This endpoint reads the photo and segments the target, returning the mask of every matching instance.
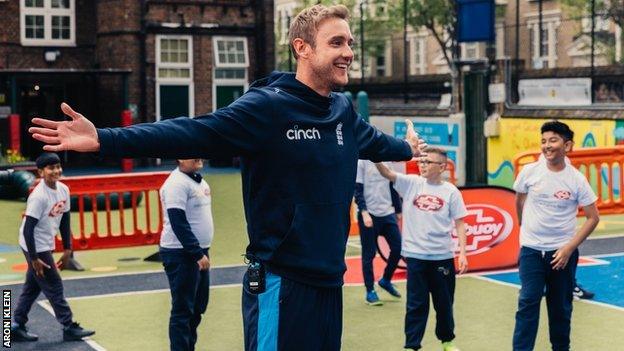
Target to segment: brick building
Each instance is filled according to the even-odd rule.
[[[0,72],[0,129],[7,130],[7,114],[19,114],[21,121],[21,152],[30,158],[38,154],[41,146],[26,134],[30,118],[37,115],[61,119],[60,102],[67,101],[94,121],[97,126],[119,126],[121,110],[131,109],[135,123],[174,117],[206,114],[229,103],[242,94],[253,80],[269,73],[274,67],[273,0],[98,0],[0,0]],[[9,142],[7,133],[2,132],[0,138],[4,150]]]

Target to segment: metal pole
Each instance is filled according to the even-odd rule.
[[[362,0],[359,5],[360,13],[360,34],[361,56],[361,79],[360,83],[361,87],[360,91],[364,91],[364,80],[365,72],[364,41],[364,5],[364,1]]]
[[[520,4],[520,0],[516,0],[516,8],[515,21],[516,19],[515,28],[515,51],[516,67],[518,66],[519,56],[519,50],[520,46],[519,39],[519,30],[520,24],[519,26],[520,18],[520,10],[519,8]]]
[[[539,20],[538,27],[539,25],[538,32],[538,52],[539,60],[542,61],[542,66],[541,66],[543,69],[543,63],[542,58],[543,54],[542,49],[542,42],[543,20],[543,0],[538,0],[538,12]]]
[[[289,72],[292,72],[293,71],[292,62],[292,54],[291,45],[289,41],[288,44],[288,68]],[[291,21],[291,17],[289,14],[287,17],[287,26],[288,28],[287,35],[289,38],[289,33]]]
[[[403,30],[403,43],[404,55],[403,59],[404,67],[403,66],[404,74],[404,103],[408,103],[408,54],[407,49],[408,51],[407,38],[407,22],[408,18],[407,9],[407,0],[403,0],[404,23]]]
[[[590,67],[591,91],[591,100],[593,104],[595,96],[594,91],[594,78],[595,70],[594,72],[595,60],[595,15],[596,17],[595,8],[595,0],[591,0],[591,44]]]

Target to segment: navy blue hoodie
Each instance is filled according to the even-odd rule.
[[[97,130],[102,155],[121,157],[205,158],[241,156],[242,187],[249,240],[248,252],[264,262],[270,272],[309,285],[330,287],[341,286],[346,268],[344,258],[350,222],[349,211],[353,195],[358,157],[376,162],[407,160],[412,157],[411,149],[406,142],[384,134],[361,119],[354,110],[352,103],[341,93],[331,93],[329,97],[322,96],[295,79],[295,74],[275,72],[268,77],[254,83],[246,93],[230,105],[205,116],[193,118],[183,117],[128,127]]]

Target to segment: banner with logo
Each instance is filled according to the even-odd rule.
[[[504,187],[487,186],[485,187],[474,187],[460,188],[468,213],[464,220],[466,226],[468,271],[476,271],[495,270],[517,266],[519,250],[519,227],[515,207],[515,192]],[[389,252],[388,244],[381,235],[378,239],[378,250],[383,260],[387,259]],[[452,233],[455,246],[456,258],[459,250],[456,233]],[[401,262],[400,267],[405,269],[405,263]]]
[[[591,105],[591,78],[551,78],[547,79],[523,79],[519,80],[518,87],[519,100],[517,105],[544,106],[586,106]]]

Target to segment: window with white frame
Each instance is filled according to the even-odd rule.
[[[248,87],[247,71],[249,64],[249,58],[247,46],[247,38],[243,37],[213,37],[213,48],[215,58],[213,88],[213,109],[217,109],[228,105],[242,95]]]
[[[472,43],[461,43],[461,58],[464,59],[476,59],[480,57],[479,48],[479,43],[474,42]]]
[[[496,58],[499,59],[504,58],[506,50],[505,49],[505,26],[504,22],[498,22],[497,20],[496,27]]]
[[[607,18],[605,18],[601,15],[596,15],[594,21],[594,30],[597,32],[608,31],[610,26],[610,20]],[[582,29],[583,33],[591,33],[591,26],[592,22],[590,13],[581,19]]]
[[[530,29],[531,43],[531,55],[533,63],[533,67],[538,68],[551,68],[556,67],[557,55],[557,30],[560,23],[558,18],[543,19],[542,26],[541,36],[539,22],[535,21],[529,21],[528,24]]]
[[[295,1],[294,2],[276,5],[276,17],[275,15],[276,21],[277,30],[279,38],[278,44],[283,45],[288,44],[288,36],[289,26],[290,22],[294,16],[294,14],[297,4]]]
[[[75,0],[20,0],[20,23],[21,41],[23,45],[40,46],[52,45],[53,46],[71,46],[75,45]]]
[[[192,56],[191,47],[192,45],[190,37],[174,37],[160,36],[157,41],[157,62],[158,70],[157,75],[158,79],[173,79],[192,80]]]
[[[414,75],[426,73],[426,36],[420,35],[413,35],[410,39],[410,74]]]
[[[193,57],[192,36],[165,35],[156,35],[156,109],[157,119],[194,115],[194,95],[193,72]]]
[[[366,71],[371,73],[371,64],[374,64],[374,72],[376,77],[390,76],[392,71],[391,64],[391,56],[392,52],[391,41],[387,40],[384,44],[379,46],[376,51],[376,56],[370,56],[366,65]]]

